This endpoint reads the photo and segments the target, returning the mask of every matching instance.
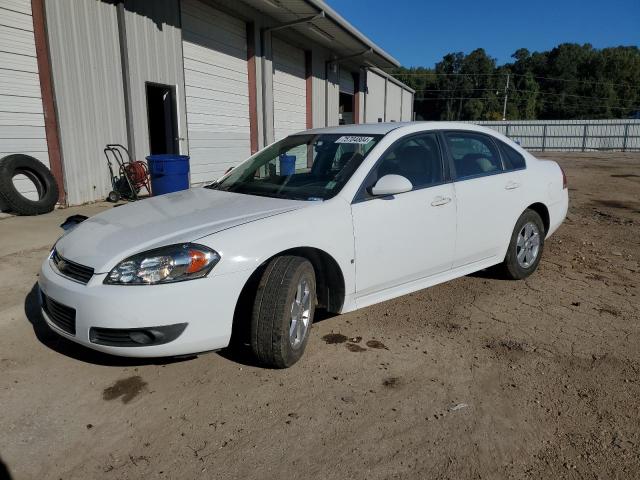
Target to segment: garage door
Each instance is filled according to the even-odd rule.
[[[272,46],[273,56],[273,70],[274,133],[276,141],[290,134],[306,129],[306,92],[305,69],[305,55],[303,50],[287,44],[277,38],[273,38]]]
[[[44,118],[39,80],[31,11],[31,2],[27,0],[5,0],[0,7],[0,158],[13,153],[21,153],[29,155],[49,166],[49,162],[44,123]],[[19,191],[27,197],[34,200],[38,198],[35,185],[23,175],[19,175],[14,178],[14,184]]]
[[[402,95],[402,88],[399,86],[389,81],[387,84],[386,109],[386,121],[401,121]]]
[[[408,91],[403,89],[402,94],[402,121],[411,121],[413,118],[413,94]]]
[[[244,22],[196,0],[181,1],[187,123],[191,161],[191,182],[195,184],[212,181],[221,176],[229,167],[234,166],[250,156],[250,133],[248,87],[246,27]]]
[[[365,121],[368,123],[383,122],[385,115],[385,79],[371,71],[367,71],[367,75],[366,79],[367,83],[366,106],[365,109],[366,113],[366,117]]]
[[[340,66],[339,88],[340,92],[352,95],[355,93],[354,77],[352,72],[346,68]]]

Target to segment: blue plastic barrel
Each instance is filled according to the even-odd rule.
[[[189,156],[173,154],[157,154],[146,157],[149,169],[152,193],[155,196],[178,191],[189,189]]]
[[[280,164],[280,175],[285,176],[294,175],[295,171],[296,155],[291,155],[281,154],[279,158]]]

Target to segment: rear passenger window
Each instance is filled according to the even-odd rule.
[[[446,132],[445,135],[450,152],[453,158],[456,174],[456,179],[461,179],[478,176],[489,175],[503,171],[500,155],[494,142],[487,136],[470,132]]]
[[[502,154],[504,165],[506,170],[514,170],[527,168],[524,157],[514,149],[503,142],[499,141],[498,142]]]

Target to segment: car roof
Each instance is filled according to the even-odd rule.
[[[423,126],[425,130],[445,129],[450,130],[469,130],[495,134],[496,131],[470,123],[437,121],[412,121],[410,122],[388,122],[356,124],[345,125],[312,129],[302,132],[298,132],[298,134],[345,134],[362,135],[366,134],[379,135],[385,135],[393,130],[404,129],[415,131],[415,127],[419,126]]]

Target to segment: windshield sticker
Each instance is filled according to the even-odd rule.
[[[367,144],[373,140],[373,137],[363,136],[342,136],[335,141],[335,143],[342,144],[363,144],[361,145]]]

